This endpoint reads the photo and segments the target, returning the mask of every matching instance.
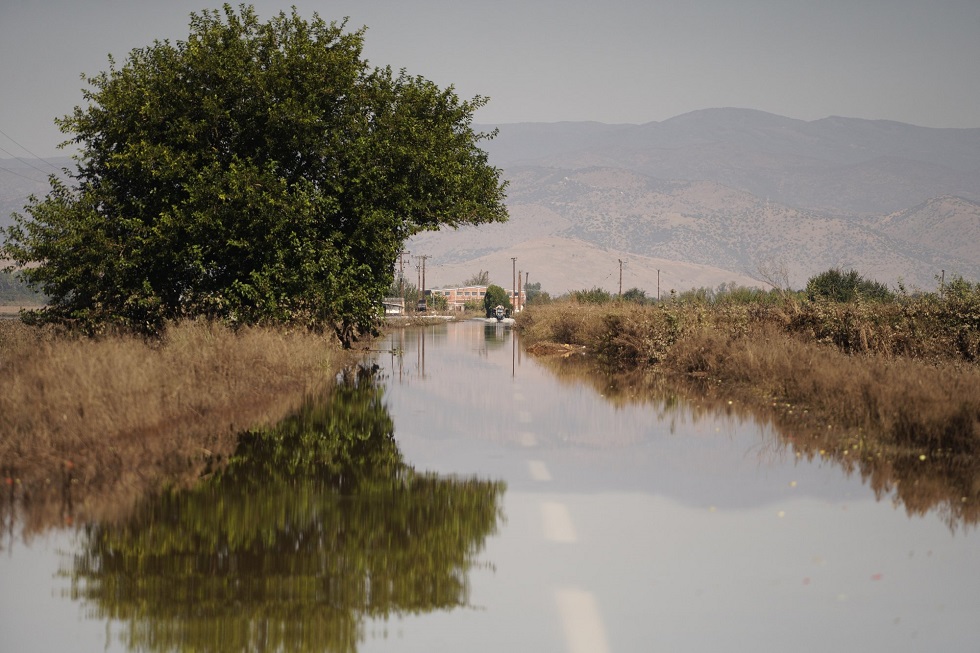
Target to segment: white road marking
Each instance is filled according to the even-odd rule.
[[[567,650],[571,653],[609,653],[609,648],[604,625],[594,596],[589,592],[575,588],[561,588],[556,591],[556,600],[563,624],[567,645]]]
[[[528,424],[532,422],[532,417],[530,412],[526,410],[519,410],[517,416],[518,422],[524,424]]]
[[[527,447],[533,447],[537,446],[537,436],[532,432],[524,431],[519,433],[519,442],[522,446]]]
[[[528,460],[528,466],[530,475],[533,480],[543,482],[551,481],[552,477],[547,467],[543,461],[535,460]]]
[[[557,502],[546,501],[540,504],[543,531],[546,539],[554,542],[567,543],[574,543],[577,539],[570,515],[566,506]]]

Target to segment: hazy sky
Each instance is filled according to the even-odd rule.
[[[609,0],[587,2],[580,0],[356,0],[282,2],[259,0],[253,3],[263,20],[294,3],[306,18],[315,11],[328,21],[350,16],[350,27],[368,26],[365,54],[372,64],[405,68],[443,85],[454,84],[461,96],[487,95],[492,101],[475,116],[479,123],[584,120],[617,123],[660,121],[696,109],[729,106],[751,108],[808,120],[834,115],[899,121],[934,127],[980,127],[980,0]],[[185,39],[189,13],[222,4],[207,0],[0,0],[0,157],[27,156],[12,140],[39,156],[55,155],[62,136],[52,122],[82,102],[80,73],[94,74],[105,69],[110,52],[121,62],[132,48],[147,45],[155,39]]]

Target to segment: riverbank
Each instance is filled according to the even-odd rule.
[[[0,476],[11,493],[52,504],[47,512],[64,513],[66,519],[111,518],[113,510],[123,514],[137,497],[164,486],[188,483],[234,451],[239,431],[278,422],[301,404],[305,396],[328,389],[338,370],[356,354],[342,351],[333,338],[300,330],[261,328],[230,329],[201,321],[171,326],[158,342],[127,336],[80,338],[28,326],[14,320],[1,320],[0,325]],[[33,510],[40,520],[52,524],[50,513]]]
[[[863,455],[980,456],[980,336],[976,324],[980,314],[928,298],[890,304],[844,304],[803,302],[792,298],[782,302],[716,304],[669,302],[644,306],[622,302],[593,305],[571,301],[530,307],[516,318],[518,328],[530,353],[565,345],[559,353],[580,352],[609,371],[646,375],[668,380],[686,393],[749,405],[761,411],[783,414],[796,427],[820,433],[821,450],[859,452]]]

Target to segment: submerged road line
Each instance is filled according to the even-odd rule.
[[[523,446],[529,448],[537,446],[538,441],[536,436],[533,432],[527,431],[523,431],[518,434],[519,443]]]
[[[543,482],[551,481],[552,477],[545,463],[539,460],[529,460],[527,462],[531,478],[536,481]]]
[[[561,588],[556,591],[556,599],[567,643],[567,650],[571,653],[609,653],[609,648],[605,628],[594,596],[589,592],[576,588]]]
[[[562,503],[547,501],[540,504],[544,535],[549,541],[564,543],[572,543],[578,540],[567,507]]]

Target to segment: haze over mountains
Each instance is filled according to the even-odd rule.
[[[624,261],[622,288],[639,287],[655,296],[658,270],[662,289],[713,286],[725,281],[764,286],[761,269],[785,269],[791,286],[800,288],[810,276],[835,266],[853,268],[886,284],[931,289],[942,272],[980,280],[980,129],[932,129],[892,122],[833,117],[809,122],[746,109],[708,109],[645,125],[609,125],[597,123],[533,123],[502,125],[498,136],[484,145],[493,164],[502,168],[508,180],[511,223],[417,236],[408,246],[414,254],[428,254],[426,277],[429,286],[458,282],[480,269],[490,270],[493,282],[511,288],[514,267],[531,271],[531,279],[553,294],[597,285],[615,292],[619,285],[619,260]]]
[[[801,288],[809,277],[834,266],[857,269],[863,275],[893,286],[901,280],[910,288],[934,289],[939,274],[980,278],[980,129],[933,129],[892,122],[833,117],[809,122],[746,109],[707,109],[644,125],[611,125],[592,122],[501,124],[498,137],[482,144],[509,182],[510,223],[421,234],[407,244],[413,256],[426,255],[426,287],[458,284],[481,270],[490,270],[491,281],[510,289],[515,270],[530,271],[530,281],[553,294],[598,286],[614,292],[619,289],[621,261],[623,290],[637,286],[655,297],[659,278],[662,293],[729,282],[765,286],[763,270],[785,272],[791,287]],[[44,173],[67,165],[67,160],[23,161],[0,160],[0,226],[10,222],[10,211],[21,211],[28,194],[48,191]],[[415,260],[405,274],[416,281]]]

